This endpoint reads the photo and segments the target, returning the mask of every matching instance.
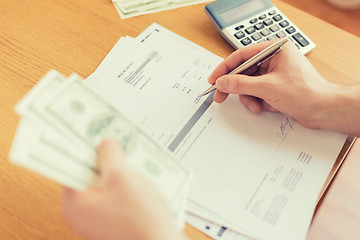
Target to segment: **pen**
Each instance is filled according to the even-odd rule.
[[[270,59],[278,53],[280,52],[281,48],[281,47],[289,40],[285,38],[276,42],[258,53],[249,59],[233,70],[228,74],[238,74],[242,73],[251,67],[255,65],[258,66]],[[198,98],[199,98],[208,94],[216,90],[216,85],[214,84],[209,88],[199,95]]]

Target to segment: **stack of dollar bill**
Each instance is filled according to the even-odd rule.
[[[187,6],[201,3],[210,1],[208,0],[112,0],[116,9],[122,19],[126,18],[157,12]]]
[[[139,128],[135,125],[125,116],[110,105],[100,96],[87,87],[79,76],[73,73],[68,79],[53,69],[46,74],[30,92],[16,105],[15,110],[22,117],[19,124],[10,153],[10,158],[12,162],[37,172],[63,185],[76,189],[84,189],[95,183],[97,178],[100,174],[96,167],[96,148],[103,139],[109,137],[116,139],[122,146],[125,151],[125,162],[155,185],[158,190],[165,198],[174,214],[179,227],[184,226],[184,215],[190,178],[191,174],[185,166],[172,158],[165,150],[160,147]]]

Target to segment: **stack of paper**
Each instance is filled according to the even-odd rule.
[[[211,1],[209,0],[112,0],[117,11],[122,19],[128,18],[141,15],[158,12],[186,6],[193,5],[201,3]]]
[[[320,191],[347,136],[320,130],[311,130],[301,126],[292,119],[282,114],[265,112],[255,116],[239,103],[237,96],[230,96],[224,104],[213,104],[211,95],[196,101],[198,95],[209,87],[207,77],[223,59],[156,24],[153,24],[135,39],[128,37],[121,38],[97,69],[85,82],[96,91],[128,116],[155,140],[176,158],[190,167],[194,175],[189,194],[187,222],[216,239],[304,239],[306,235]]]
[[[180,229],[184,226],[184,215],[189,184],[191,175],[187,168],[180,163],[175,161],[146,134],[135,125],[125,116],[110,105],[85,85],[83,80],[74,74],[67,79],[55,70],[48,73],[24,98],[16,107],[16,110],[22,117],[11,151],[10,157],[13,162],[19,164],[46,176],[62,184],[75,189],[85,189],[97,181],[98,172],[96,168],[95,153],[96,146],[106,137],[112,137],[120,142],[125,152],[125,159],[128,164],[154,184],[164,196],[173,212]]]

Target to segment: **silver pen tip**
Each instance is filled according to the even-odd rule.
[[[194,102],[196,103],[199,102],[202,96],[203,95],[199,95],[195,98]]]

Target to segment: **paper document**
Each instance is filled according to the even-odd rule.
[[[190,200],[199,205],[201,209],[188,207],[188,211],[200,218],[209,219],[220,226],[227,224],[233,231],[243,233],[249,237],[269,239],[304,239],[321,189],[347,136],[320,130],[309,130],[284,114],[265,112],[255,115],[248,111],[239,101],[237,96],[232,95],[222,104],[212,103],[212,94],[195,102],[196,97],[208,87],[207,78],[212,71],[223,59],[153,23],[136,39],[120,40],[101,65],[86,81],[88,85],[136,122],[156,141],[167,150],[177,159],[187,164],[192,169],[194,176],[189,195]],[[113,53],[122,51],[127,52],[118,58]]]

